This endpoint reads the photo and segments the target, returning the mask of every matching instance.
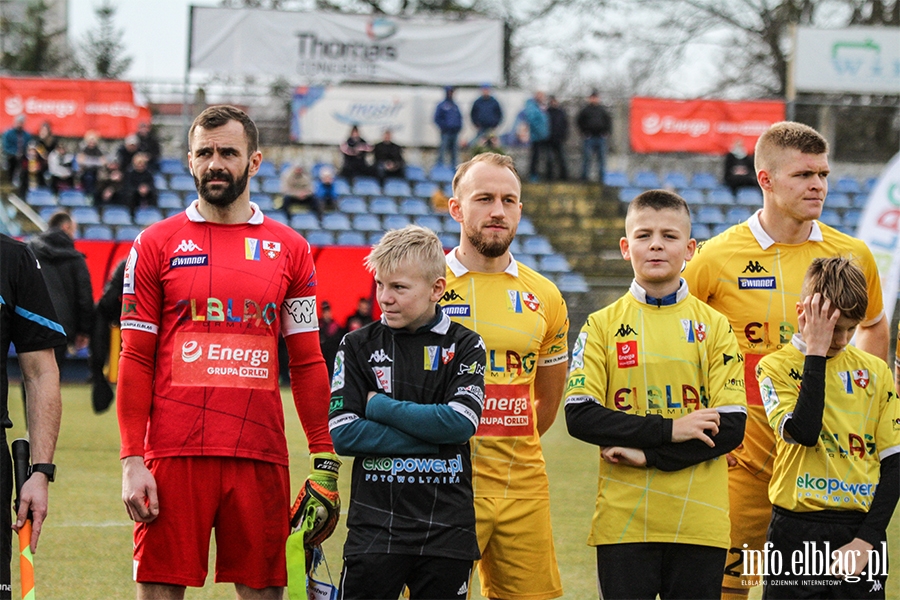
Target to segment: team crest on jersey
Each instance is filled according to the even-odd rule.
[[[588,332],[584,331],[579,333],[574,346],[572,354],[572,364],[571,366],[572,370],[583,369],[584,365],[584,352],[586,343],[588,336]]]
[[[439,354],[440,346],[424,346],[424,369],[427,371],[435,371],[438,369],[440,353]]]
[[[853,394],[854,393],[852,384],[855,378],[854,375],[855,371],[843,371],[838,373],[841,380],[844,391],[849,394]]]
[[[695,322],[689,319],[682,319],[681,323],[685,334],[685,338],[688,343],[701,342],[705,340],[707,335],[707,327],[705,323]]]
[[[268,241],[262,241],[262,251],[264,255],[268,258],[272,260],[277,259],[280,254],[281,250],[281,246],[280,242]]]
[[[515,313],[522,313],[522,300],[520,292],[516,290],[507,290],[508,296],[508,310]]]
[[[856,370],[852,371],[853,380],[856,385],[862,389],[866,389],[869,383],[869,374],[868,370],[862,369],[864,370]]]
[[[634,367],[638,366],[638,360],[637,356],[638,352],[638,343],[636,339],[628,342],[616,342],[618,368],[625,368]]]
[[[378,386],[382,390],[387,394],[391,394],[391,367],[376,366],[372,368],[373,372],[375,375]]]
[[[441,357],[443,364],[448,364],[452,360],[455,355],[455,342],[448,348],[441,348]]]
[[[532,311],[537,311],[540,306],[540,302],[534,293],[530,292],[523,292],[521,294],[524,305]]]
[[[260,261],[260,244],[258,239],[250,238],[245,238],[245,260]]]

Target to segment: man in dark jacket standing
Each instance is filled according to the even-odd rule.
[[[28,245],[39,262],[44,279],[60,324],[65,331],[68,345],[72,345],[78,350],[85,348],[88,344],[92,330],[93,312],[93,300],[90,276],[85,257],[74,247],[74,237],[77,225],[72,217],[64,211],[58,211],[49,218],[47,230],[31,240]],[[66,346],[55,347],[57,363],[61,373],[66,353]]]
[[[462,116],[458,106],[453,99],[454,87],[445,87],[445,99],[437,105],[434,116],[434,122],[440,130],[440,142],[437,165],[445,165],[445,155],[449,156],[450,161],[449,166],[455,169],[458,162],[457,138],[462,126]]]
[[[471,108],[470,117],[474,126],[478,129],[475,137],[470,145],[482,145],[482,141],[487,139],[495,128],[499,126],[503,118],[503,114],[502,109],[498,101],[491,93],[491,86],[486,84],[481,87],[482,95],[476,99]]]
[[[555,96],[550,96],[547,112],[550,128],[546,146],[548,151],[546,159],[546,180],[551,181],[557,179],[564,181],[568,179],[568,174],[564,149],[564,144],[569,134],[569,123],[567,114],[561,106]]]
[[[583,162],[581,179],[587,182],[590,168],[591,155],[596,154],[599,168],[599,181],[603,183],[605,172],[605,165],[607,146],[607,139],[611,132],[612,127],[611,118],[608,112],[600,103],[599,92],[593,89],[587,103],[581,110],[577,117],[577,125],[584,139],[583,144]]]

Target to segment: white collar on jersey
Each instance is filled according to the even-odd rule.
[[[642,303],[647,303],[647,292],[634,280],[633,280],[629,291],[634,297]],[[676,292],[676,304],[684,300],[689,294],[689,290],[686,281],[682,278],[680,281],[680,286]]]
[[[200,213],[197,207],[199,203],[199,199],[195,199],[186,210],[187,217],[193,222],[207,222]],[[256,203],[250,201],[250,206],[252,210],[251,218],[246,222],[249,224],[258,225],[263,223],[264,215]]]
[[[438,318],[436,323],[429,330],[440,335],[446,335],[450,328],[451,320],[447,314],[443,312],[440,306],[436,309],[440,312],[440,318]],[[386,327],[390,328],[383,314],[382,315],[380,321]]]
[[[760,209],[750,217],[747,222],[752,234],[759,244],[762,249],[766,250],[776,243],[764,230],[759,220],[759,215],[763,209]],[[822,232],[817,221],[813,220],[812,226],[808,241],[823,242],[823,237]]]
[[[456,255],[456,251],[460,248],[457,246],[446,255],[446,263],[456,277],[461,277],[470,271],[459,261]],[[504,272],[514,277],[518,277],[518,264],[510,251],[510,263]]]

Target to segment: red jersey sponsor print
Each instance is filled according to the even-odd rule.
[[[625,342],[616,342],[618,367],[623,368],[634,367],[638,366],[637,352],[638,344],[637,339]]]
[[[533,433],[532,409],[529,384],[502,385],[498,384],[486,384],[484,404],[480,422],[476,435],[487,437],[505,437],[528,436]]]
[[[176,386],[199,386],[260,389],[275,389],[277,381],[277,351],[274,338],[266,336],[188,332],[178,332],[175,336],[172,360],[172,384]]]

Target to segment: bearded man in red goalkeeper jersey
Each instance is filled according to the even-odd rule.
[[[315,461],[311,481],[327,479],[336,486],[338,464],[327,429],[329,390],[326,367],[318,343],[315,290],[316,274],[308,242],[293,230],[268,218],[249,199],[248,179],[256,174],[261,162],[256,125],[244,112],[229,106],[209,107],[195,119],[189,133],[189,164],[199,195],[185,212],[148,227],[135,241],[127,263],[123,292],[122,327],[123,343],[117,401],[122,443],[123,500],[135,526],[134,572],[138,598],[183,598],[185,586],[202,586],[206,580],[210,531],[216,530],[216,582],[234,582],[238,598],[280,598],[286,582],[285,543],[289,530],[290,485],[282,403],[278,384],[277,339],[283,333],[289,352],[293,398]]]

